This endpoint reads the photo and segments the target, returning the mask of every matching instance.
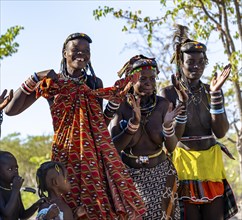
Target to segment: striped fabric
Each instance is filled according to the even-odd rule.
[[[142,219],[141,215],[146,211],[142,199],[138,194],[131,178],[112,142],[97,98],[105,98],[110,99],[114,97],[120,97],[120,94],[129,80],[122,80],[117,83],[117,87],[104,88],[95,90],[91,90],[86,84],[75,84],[73,81],[61,79],[56,83],[48,79],[43,81],[37,94],[49,98],[54,96],[54,102],[51,108],[51,112],[53,121],[54,133],[52,152],[52,160],[64,163],[67,168],[71,185],[71,193],[65,196],[65,200],[74,211],[79,206],[83,206],[86,212],[86,216],[81,218],[93,220],[104,219]]]
[[[172,163],[169,159],[167,159],[156,166],[151,168],[129,168],[129,171],[134,181],[136,186],[139,193],[142,197],[146,205],[147,211],[143,217],[143,220],[180,220],[180,209],[179,207],[177,190],[178,184],[178,180],[176,171]]]
[[[188,201],[194,204],[206,204],[210,202],[219,197],[224,197],[224,219],[229,219],[238,212],[238,210],[233,192],[230,186],[227,181],[222,158],[222,150],[220,144],[216,144],[207,150],[197,151],[187,151],[181,148],[177,147],[173,153],[172,157],[173,161],[178,173],[178,177],[180,182],[179,185],[178,192],[181,211],[181,220],[183,220],[184,216],[184,206],[183,202]]]

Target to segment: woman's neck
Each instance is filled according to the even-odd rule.
[[[73,78],[77,78],[83,75],[84,75],[84,71],[79,69],[77,71],[76,69],[74,70],[70,68],[67,67],[67,72],[68,76]]]

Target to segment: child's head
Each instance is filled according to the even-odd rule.
[[[3,185],[10,185],[12,182],[15,176],[19,176],[18,170],[18,166],[16,158],[9,152],[5,151],[0,151],[0,184]]]
[[[53,161],[49,161],[42,164],[41,165],[37,171],[36,178],[38,186],[38,193],[40,197],[46,197],[45,192],[49,193],[50,191],[54,191],[60,194],[65,193],[67,193],[70,189],[70,184],[67,179],[67,171],[65,167],[64,167],[62,163]]]

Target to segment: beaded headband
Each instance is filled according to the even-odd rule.
[[[185,42],[185,43],[181,45],[181,52],[187,52],[185,53],[194,52],[206,52],[207,48],[206,47],[203,43],[195,41],[190,41],[192,42]]]
[[[137,55],[133,57],[127,62],[125,64],[119,72],[118,70],[118,76],[121,77],[122,77],[124,74],[126,78],[129,74],[130,75],[135,73],[133,71],[141,67],[143,67],[150,66],[155,68],[158,74],[159,72],[155,58],[150,58],[146,57],[143,55]]]

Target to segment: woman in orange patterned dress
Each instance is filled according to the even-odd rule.
[[[62,162],[68,170],[68,178],[71,184],[71,192],[65,195],[64,198],[68,205],[72,208],[74,213],[81,219],[140,219],[145,210],[142,200],[136,191],[132,181],[113,144],[107,128],[107,123],[115,112],[119,105],[111,101],[108,105],[113,107],[103,114],[102,107],[102,97],[110,100],[121,101],[122,97],[125,93],[125,87],[129,80],[133,80],[134,77],[117,82],[114,87],[107,88],[103,88],[102,81],[95,76],[90,61],[90,45],[91,41],[90,37],[82,33],[76,33],[70,35],[66,40],[63,46],[61,68],[60,74],[56,74],[53,69],[36,73],[27,79],[14,94],[13,99],[6,110],[6,114],[11,115],[16,115],[22,112],[34,103],[40,95],[45,97],[49,104],[53,121],[54,133],[52,152],[52,160]],[[91,75],[86,74],[88,69],[91,71]]]

